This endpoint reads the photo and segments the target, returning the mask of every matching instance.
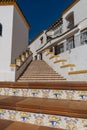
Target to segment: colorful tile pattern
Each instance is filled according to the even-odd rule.
[[[10,110],[0,109],[0,119],[5,119],[15,121],[19,121],[21,122],[35,124],[41,126],[47,126],[55,128],[60,128],[68,130],[87,130],[87,119],[75,118],[66,117],[62,116],[55,115],[41,114],[26,112],[18,111]]]
[[[70,90],[72,91],[68,90],[54,90],[50,89],[52,90],[48,89],[22,89],[8,88],[0,88],[0,95],[6,95],[15,96],[30,97],[35,97],[46,98],[59,99],[63,99],[78,100],[87,100],[87,91],[82,91]]]

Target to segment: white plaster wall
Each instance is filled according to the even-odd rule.
[[[78,74],[68,75],[68,80],[71,81],[87,81],[87,73],[83,73],[85,74]]]
[[[15,71],[1,71],[0,74],[0,81],[9,81],[14,82],[15,80]]]
[[[11,59],[11,51],[12,37],[12,31],[13,17],[13,8],[15,8],[11,5],[12,6],[0,6],[0,23],[1,23],[3,27],[2,32],[2,36],[0,36],[0,73],[4,73],[2,72],[6,73],[4,72],[9,71],[10,67]]]
[[[74,13],[74,21],[76,26],[77,24],[82,22],[82,19],[83,21],[86,17],[87,19],[87,0],[81,0],[68,11],[63,15],[63,32],[67,31],[66,27],[67,25],[66,19],[65,19],[68,14],[73,11]]]
[[[68,63],[75,64],[76,64],[75,70],[76,68],[76,70],[87,69],[87,44],[83,45],[82,45],[76,48],[72,49],[71,48],[71,53],[68,52],[70,51],[67,51],[63,53],[61,53],[61,57],[68,59]]]
[[[44,30],[43,34],[42,34],[33,41],[29,46],[29,47],[33,54],[33,60],[36,54],[37,55],[36,49],[37,50],[46,43],[46,35]],[[43,44],[41,44],[40,38],[43,37]]]
[[[19,57],[19,55],[23,53],[23,51],[25,51],[27,49],[28,45],[28,28],[24,22],[18,11],[17,11],[15,7],[14,6],[14,11],[13,26],[13,30],[12,45],[11,60],[12,65],[14,62],[15,64],[15,59]]]
[[[14,5],[10,5],[6,6],[2,5],[4,6],[0,6],[0,23],[2,24],[3,28],[2,32],[2,36],[0,36],[0,81],[15,81],[15,77],[16,77],[15,73],[16,71],[15,67],[11,68],[10,66],[11,62],[12,64],[15,63],[15,59],[21,54],[22,54],[23,51],[26,50],[26,49],[28,45],[28,29],[25,24],[23,20],[15,8]]]
[[[33,54],[33,60],[35,56],[36,55],[37,55],[36,49],[37,50],[39,48],[40,44],[39,39],[36,39],[33,43],[29,45],[29,47]]]

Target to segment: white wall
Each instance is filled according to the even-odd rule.
[[[19,13],[14,6],[14,11],[13,26],[13,30],[12,45],[11,60],[12,65],[14,62],[15,64],[15,59],[19,57],[19,55],[23,53],[23,51],[25,51],[27,49],[28,45],[28,29],[23,20]]]
[[[72,63],[76,64],[75,70],[76,69],[77,70],[86,69],[87,71],[87,44],[84,45],[82,45],[76,48],[72,49],[71,48],[71,53],[68,52],[70,51],[67,51],[63,53],[61,53],[61,57],[66,58],[68,59],[68,63],[74,64]]]
[[[18,58],[19,55],[23,53],[22,52],[26,50],[28,46],[28,29],[25,24],[22,18],[19,14],[19,13],[14,6],[15,5],[4,5],[6,6],[2,5],[2,7],[0,4],[0,22],[2,25],[2,36],[0,36],[0,81],[15,81],[15,77],[16,71],[15,67],[10,67],[10,63],[11,64],[15,63],[15,59]]]
[[[0,36],[0,81],[14,81],[15,76],[15,72],[13,69],[12,71],[10,65],[11,63],[11,54],[12,38],[12,33],[13,29],[12,31],[13,23],[13,15],[14,7],[13,5],[9,6],[11,5],[6,6],[2,5],[4,6],[0,6],[0,22],[2,25],[2,36]]]
[[[11,51],[12,37],[12,32],[13,18],[13,8],[15,8],[11,5],[12,6],[6,6],[2,5],[4,6],[0,6],[0,22],[2,25],[2,36],[0,36],[0,76],[2,73],[6,73],[4,72],[9,71],[10,67],[11,59]]]

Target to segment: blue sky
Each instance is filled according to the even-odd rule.
[[[29,40],[31,40],[40,32],[46,29],[56,20],[60,17],[63,10],[74,1],[72,0],[17,0],[18,3],[22,10],[24,14],[31,26],[29,37]]]

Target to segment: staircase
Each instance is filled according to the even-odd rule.
[[[29,130],[78,130],[87,130],[87,82],[80,82],[82,81],[77,82],[69,81],[65,80],[62,76],[58,74],[54,71],[43,61],[33,61],[28,67],[21,77],[20,76],[19,82],[0,82],[0,130],[19,130],[17,129],[24,130],[24,129]]]
[[[42,60],[35,60],[37,61],[32,61],[32,62],[28,67],[21,77],[19,78],[18,82],[57,82],[59,80],[67,80],[59,74],[54,71],[47,63]]]

